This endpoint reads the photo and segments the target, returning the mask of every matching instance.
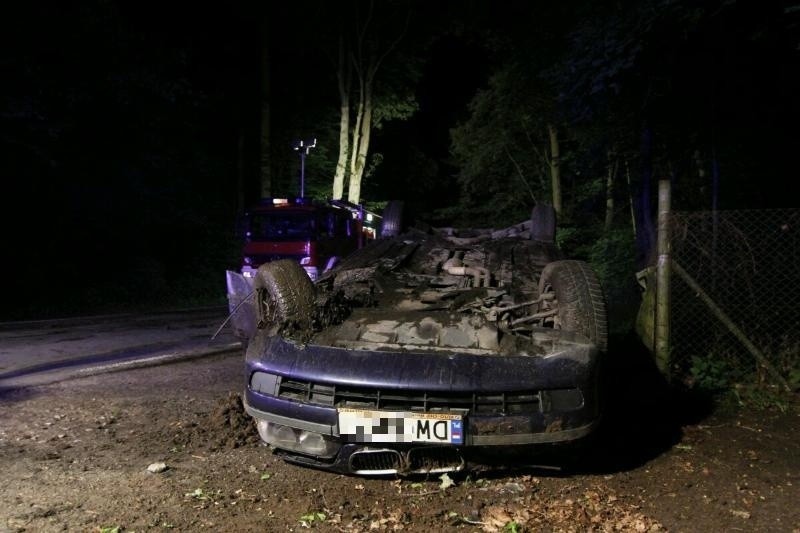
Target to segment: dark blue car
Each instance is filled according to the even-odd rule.
[[[277,261],[261,266],[255,280],[258,326],[250,337],[246,353],[245,409],[254,417],[262,440],[290,462],[346,473],[376,475],[458,471],[471,461],[487,462],[550,445],[576,441],[589,435],[600,420],[598,370],[607,342],[606,310],[600,283],[587,263],[562,259],[551,239],[533,238],[542,234],[529,222],[502,232],[416,231],[376,241],[348,258],[313,284],[295,261]]]

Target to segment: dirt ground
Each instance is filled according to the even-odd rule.
[[[369,479],[331,474],[285,464],[258,441],[254,428],[242,412],[238,395],[242,385],[240,354],[232,354],[175,364],[100,375],[14,391],[0,391],[0,531],[299,531],[309,528],[324,531],[406,530],[527,531],[800,531],[800,417],[795,405],[788,413],[765,411],[710,415],[704,401],[656,390],[649,378],[613,380],[607,425],[576,471],[565,472],[550,468],[554,460],[542,458],[545,467],[510,467],[503,469],[477,469],[447,478],[409,479]],[[167,467],[162,473],[150,473],[147,466],[162,461]]]

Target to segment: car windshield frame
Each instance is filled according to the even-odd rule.
[[[277,211],[273,212],[257,212],[251,213],[247,216],[245,238],[249,242],[286,242],[315,240],[317,236],[318,225],[315,214],[310,211]]]

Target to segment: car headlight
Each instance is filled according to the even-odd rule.
[[[277,448],[283,449],[317,457],[328,458],[334,457],[339,452],[340,444],[319,433],[294,428],[260,419],[256,419],[256,425],[261,439],[266,443]]]

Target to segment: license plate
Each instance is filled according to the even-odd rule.
[[[424,442],[450,444],[463,444],[463,420],[461,415],[445,413],[424,413],[393,411],[380,411],[345,408],[340,408],[338,412],[340,436],[345,440],[351,442],[384,443],[403,443]]]

